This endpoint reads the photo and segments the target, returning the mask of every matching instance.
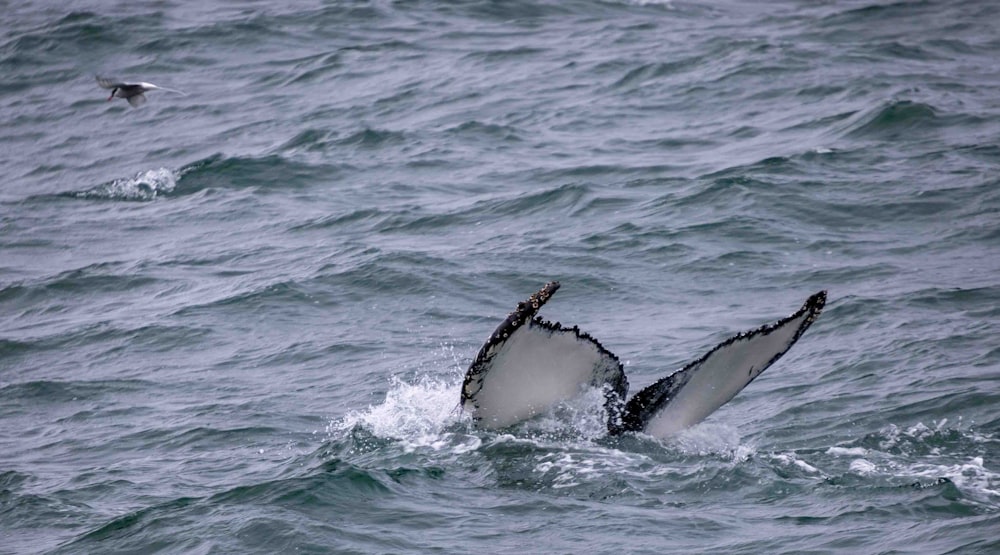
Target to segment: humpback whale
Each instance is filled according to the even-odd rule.
[[[626,402],[629,384],[620,360],[593,337],[574,326],[568,327],[542,319],[536,314],[561,286],[554,280],[519,304],[488,338],[466,372],[461,391],[461,405],[479,427],[489,429],[505,428],[526,420],[578,395],[590,387],[602,389],[609,434],[616,435],[628,432],[643,432],[656,437],[664,438],[698,423],[727,402],[788,351],[821,313],[826,301],[826,291],[820,291],[809,297],[798,311],[782,319],[728,338],[701,357],[640,391]]]

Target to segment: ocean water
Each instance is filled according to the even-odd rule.
[[[0,538],[1,553],[999,553],[1000,530],[1000,10],[993,1],[545,1],[113,2],[0,2]],[[534,421],[500,432],[478,431],[458,409],[460,380],[480,345],[515,304],[553,278],[563,286],[541,315],[587,331],[624,361],[633,393],[694,359],[731,334],[786,316],[818,289],[830,292],[826,311],[788,354],[707,421],[671,439],[605,436],[599,398],[586,395]],[[96,86],[95,74],[183,89],[187,96],[155,91],[138,110]]]

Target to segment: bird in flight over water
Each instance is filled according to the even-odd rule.
[[[176,93],[186,96],[188,94],[181,91],[162,87],[146,82],[125,82],[113,79],[97,76],[96,81],[101,88],[112,90],[107,100],[110,101],[116,97],[126,99],[132,107],[138,107],[145,103],[147,99],[144,93],[149,91],[160,90]]]

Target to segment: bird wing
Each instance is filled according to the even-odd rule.
[[[127,99],[130,105],[134,107],[138,107],[145,103],[147,99],[144,94],[140,94],[135,95],[131,96]]]
[[[111,89],[118,88],[127,85],[119,80],[111,78],[96,76],[97,84],[101,87],[105,89]]]
[[[161,90],[165,90],[164,91],[176,93],[187,97],[188,93],[179,90],[161,87],[157,87]]]
[[[185,96],[188,94],[179,90],[158,86],[151,83],[143,82],[138,84],[142,86],[147,90],[159,90],[176,93]]]

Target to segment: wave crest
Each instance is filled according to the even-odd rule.
[[[70,194],[77,198],[92,199],[139,201],[151,201],[161,195],[173,192],[177,185],[178,174],[166,168],[160,168],[140,172],[129,178],[120,178],[85,191]]]

